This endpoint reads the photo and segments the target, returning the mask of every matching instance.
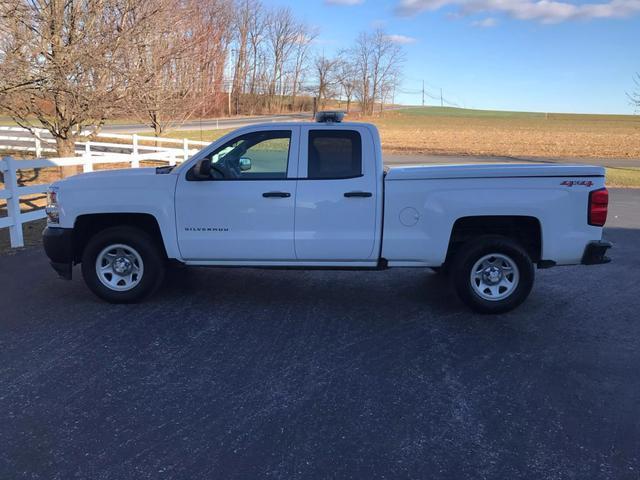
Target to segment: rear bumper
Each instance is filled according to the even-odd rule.
[[[612,260],[605,255],[608,249],[613,246],[611,242],[605,241],[595,241],[590,243],[586,246],[581,262],[584,265],[592,265],[599,264],[608,263]]]
[[[46,227],[43,232],[43,244],[46,255],[49,257],[51,266],[58,274],[62,278],[70,280],[72,276],[73,248],[72,241],[73,233],[73,229],[50,227]]]

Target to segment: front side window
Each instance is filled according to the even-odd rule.
[[[308,179],[334,179],[358,177],[362,175],[362,151],[360,134],[356,131],[344,130],[311,130],[309,134],[308,151]]]
[[[291,130],[281,130],[277,131],[266,131],[254,132],[237,137],[217,149],[211,154],[212,178],[233,180],[254,179],[286,179],[287,173],[291,135]]]

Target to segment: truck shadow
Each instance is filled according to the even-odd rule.
[[[160,295],[168,299],[176,299],[193,295],[203,307],[209,304],[217,304],[221,301],[261,308],[279,305],[335,304],[345,309],[358,308],[366,304],[368,310],[395,302],[416,305],[427,305],[449,312],[459,310],[462,306],[451,289],[447,278],[428,269],[397,269],[382,271],[296,270],[284,270],[241,268],[199,268],[173,267],[167,277]]]
[[[241,268],[196,268],[179,266],[171,268],[159,296],[166,301],[175,303],[188,302],[192,307],[204,310],[225,307],[242,310],[248,313],[258,310],[294,309],[301,312],[313,309],[331,314],[349,316],[365,310],[377,314],[385,313],[393,318],[420,310],[427,316],[460,315],[468,316],[472,313],[458,300],[447,277],[425,268],[404,268],[379,271],[284,270]],[[538,270],[536,285],[529,299],[513,313],[540,309],[547,295],[570,301],[572,288],[562,283],[576,276],[586,280],[601,276],[605,277],[620,269],[640,272],[640,230],[615,228],[606,229],[605,238],[613,241],[615,246],[610,255],[614,261],[606,265],[592,266],[560,267],[548,270]],[[495,316],[472,316],[489,319]]]

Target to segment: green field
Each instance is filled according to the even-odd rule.
[[[554,120],[593,121],[620,121],[624,122],[640,120],[638,116],[628,115],[590,114],[556,113],[508,111],[467,109],[451,107],[409,107],[388,112],[385,114],[396,113],[408,117],[434,116],[439,117],[458,117],[481,118],[541,119]]]
[[[606,182],[607,186],[615,187],[634,188],[640,188],[640,168],[606,168]]]

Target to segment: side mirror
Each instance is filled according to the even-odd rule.
[[[239,167],[241,171],[247,171],[251,169],[252,167],[252,163],[250,158],[240,158],[239,161]]]
[[[193,173],[196,178],[202,180],[206,180],[211,179],[211,158],[203,158],[197,162],[193,169]]]

